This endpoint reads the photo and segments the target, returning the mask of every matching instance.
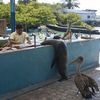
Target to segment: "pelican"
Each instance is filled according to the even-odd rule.
[[[97,92],[99,91],[98,85],[95,80],[88,76],[82,73],[81,73],[80,69],[82,62],[83,64],[84,58],[81,56],[79,56],[79,57],[71,62],[71,64],[76,64],[77,66],[76,74],[75,75],[74,80],[75,84],[78,89],[78,90],[81,94],[83,98],[92,98],[92,95],[93,97],[96,93]]]

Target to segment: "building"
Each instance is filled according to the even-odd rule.
[[[76,13],[81,16],[82,20],[83,21],[87,22],[88,21],[95,21],[96,17],[96,11],[98,10],[89,10],[91,9],[81,10],[70,9],[62,8],[64,9],[60,9],[59,11],[65,13],[70,13],[71,12]]]

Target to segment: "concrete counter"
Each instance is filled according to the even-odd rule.
[[[54,55],[54,50],[52,46],[42,46],[44,47],[32,48],[31,46],[31,48],[15,51],[12,52],[12,51],[4,53],[0,53],[0,94],[4,94],[17,90],[39,83],[52,79],[55,77],[57,77],[57,71],[55,67],[51,68],[53,69],[50,68]],[[95,40],[79,41],[74,42],[70,43],[67,43],[68,59],[68,72],[69,74],[73,74],[75,71],[75,65],[69,65],[70,62],[74,59],[79,56],[83,56],[85,59],[85,61],[82,67],[82,70],[84,70],[88,68],[93,67],[99,64],[99,57],[100,43],[100,39],[93,39]]]

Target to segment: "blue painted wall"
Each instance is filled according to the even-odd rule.
[[[78,42],[80,41],[71,43],[68,44],[68,63],[70,63],[70,61],[71,61],[79,56],[83,56],[84,58],[84,63],[82,65],[81,70],[84,70],[88,68],[93,67],[99,64],[99,58],[100,44],[100,39],[96,39],[98,40],[90,40],[82,41]],[[68,69],[70,73],[68,74],[71,74],[75,72],[75,67],[76,69],[75,65],[68,65]]]
[[[20,89],[26,87],[30,85],[39,83],[43,81],[51,79],[57,76],[57,72],[56,68],[51,69],[50,66],[52,62],[54,55],[54,50],[52,46],[44,46],[46,47],[32,48],[25,50],[21,50],[8,53],[4,53],[0,54],[0,94],[3,94]],[[79,56],[83,56],[85,57],[85,61],[82,67],[82,69],[87,69],[88,67],[92,67],[99,64],[99,51],[100,47],[99,44],[100,39],[95,39],[97,40],[90,40],[78,42],[67,43],[68,59],[68,69],[69,74],[71,74],[75,72],[75,66],[73,65],[69,65],[70,62],[75,58]]]

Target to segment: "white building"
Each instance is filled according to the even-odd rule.
[[[72,12],[76,13],[80,15],[83,21],[90,21],[90,20],[94,21],[96,18],[96,11],[98,10],[92,10],[88,9],[84,10],[79,10],[69,9],[63,8],[62,12],[67,13]]]

